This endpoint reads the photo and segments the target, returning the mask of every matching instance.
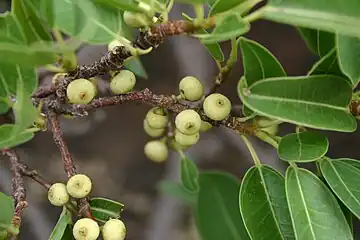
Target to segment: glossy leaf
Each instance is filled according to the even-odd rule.
[[[358,160],[346,158],[340,158],[342,159],[338,159],[336,160],[341,160],[341,161],[346,163],[358,169],[360,169],[360,161]]]
[[[358,189],[360,181],[360,170],[344,161],[338,160],[332,160],[328,158],[321,159],[320,165],[322,173],[328,184],[332,190],[337,196],[352,212],[356,216],[360,219],[360,193]]]
[[[294,25],[302,27],[317,29],[330,32],[338,32],[336,33],[352,36],[360,36],[360,32],[357,30],[360,23],[360,5],[360,1],[356,0],[348,0],[344,1],[332,0],[280,0],[282,1],[275,0],[270,0],[268,5],[264,10],[263,17],[270,20],[282,23]]]
[[[60,215],[56,225],[53,230],[49,238],[49,240],[62,240],[66,230],[67,226],[72,223],[71,213],[64,207],[62,212]]]
[[[329,52],[317,62],[315,63],[309,72],[308,75],[318,75],[327,74],[331,75],[340,76],[344,78],[344,79],[348,79],[347,78],[342,72],[340,69],[337,57],[336,48],[334,48]]]
[[[119,9],[126,11],[130,11],[135,12],[139,11],[138,5],[136,1],[134,0],[120,0],[122,1],[116,0],[92,0],[94,3],[98,3],[102,5]]]
[[[19,24],[18,27],[20,27],[28,44],[29,44],[44,40],[45,41],[51,41],[50,27],[44,20],[40,19],[36,12],[36,10],[31,1],[25,0],[13,0],[11,6],[12,4],[11,12],[16,19]]]
[[[258,43],[254,41],[241,37],[240,40],[240,45],[242,52],[242,58],[244,69],[244,75],[248,86],[250,86],[254,83],[265,78],[287,76],[283,68],[279,62],[273,54],[264,47]]]
[[[319,159],[325,155],[328,150],[329,144],[328,139],[322,134],[315,132],[303,132],[297,133],[289,134],[281,138],[278,148],[278,154],[281,159],[286,161],[303,162],[310,162]]]
[[[196,223],[200,234],[204,240],[217,240],[221,239],[232,240],[243,240],[250,239],[245,229],[239,209],[238,198],[240,183],[232,176],[224,173],[212,172],[201,173],[199,179],[200,188],[196,211]]]
[[[300,34],[305,41],[310,50],[314,53],[321,57],[323,57],[329,53],[335,46],[335,34],[328,32],[318,30],[314,29],[304,28],[298,28]]]
[[[239,198],[241,214],[247,230],[252,239],[295,239],[288,207],[285,194],[285,180],[283,176],[274,169],[267,166],[261,165],[259,166],[255,166],[249,169],[243,178]]]
[[[297,240],[317,240],[336,239],[349,240],[353,239],[350,228],[335,198],[325,184],[312,173],[305,169],[289,167],[286,172],[286,194],[295,234]]]
[[[121,30],[121,12],[116,9],[91,2],[87,0],[69,1],[63,0],[54,1],[54,8],[56,9],[55,20],[55,25],[64,32],[74,37],[93,44],[106,44],[112,41]]]
[[[0,149],[9,148],[17,146],[29,141],[34,137],[34,133],[25,131],[20,133],[18,133],[18,128],[16,125],[12,124],[2,124],[4,125],[0,125]],[[16,132],[16,134],[13,133]]]
[[[90,200],[90,204],[91,212],[94,218],[98,221],[104,223],[110,219],[111,218],[120,218],[120,215],[124,208],[124,204],[109,199],[103,198],[93,198]]]
[[[185,157],[181,159],[180,168],[180,175],[182,184],[187,191],[192,192],[198,192],[199,190],[198,175],[199,175],[197,167],[195,163],[191,160],[186,157]]]
[[[159,190],[165,194],[173,197],[180,200],[185,203],[191,205],[189,206],[194,206],[196,205],[197,197],[197,193],[191,192],[185,189],[183,185],[179,183],[175,182],[167,181],[161,181],[158,186]]]
[[[208,34],[194,34],[193,36],[197,37],[198,38],[204,43],[208,44],[209,43],[222,42],[241,35],[249,31],[250,27],[250,24],[242,19],[241,15],[237,13],[234,13],[223,18],[218,22],[217,22],[216,26],[212,32]]]
[[[348,76],[351,81],[354,88],[357,86],[360,80],[360,38],[358,37],[350,37],[341,35],[337,35],[337,39],[338,57],[340,68],[345,75]]]
[[[356,130],[356,123],[355,119],[349,112],[348,108],[352,95],[352,89],[345,79],[337,76],[327,75],[317,75],[313,76],[288,77],[272,78],[260,81],[246,88],[243,80],[239,81],[238,92],[243,103],[249,108],[258,114],[288,122],[312,128],[337,131],[352,132]]]
[[[212,16],[229,10],[246,1],[244,0],[216,0],[214,4],[212,4],[212,8],[210,9],[209,16]]]
[[[9,196],[1,192],[0,193],[0,230],[2,229],[6,229],[11,223],[14,211],[14,206],[12,197]]]

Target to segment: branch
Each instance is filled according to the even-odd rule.
[[[66,144],[63,138],[62,132],[61,131],[59,119],[57,114],[51,110],[48,110],[47,115],[52,127],[53,137],[55,143],[59,149],[62,157],[64,168],[68,178],[69,178],[77,174],[76,172],[76,168],[70,153]],[[83,198],[76,201],[78,202],[79,214],[81,215],[88,218],[93,218],[91,213],[90,208],[89,202],[87,198]]]
[[[191,107],[184,104],[178,102],[174,97],[160,94],[156,94],[147,88],[140,91],[108,97],[104,97],[95,99],[90,103],[85,105],[81,105],[77,104],[73,105],[66,105],[50,104],[50,105],[56,113],[63,114],[69,114],[77,116],[87,115],[87,111],[108,106],[116,105],[126,103],[124,102],[136,101],[155,106],[161,107],[169,110],[175,113],[179,113],[186,109],[190,109]],[[210,119],[206,116],[204,112],[200,111],[199,113],[202,119],[203,120],[208,122],[215,126],[224,125],[224,126],[234,130],[241,134],[248,134],[253,135],[255,130],[255,126],[251,124],[239,121],[236,117],[232,116],[227,117],[225,120],[219,121],[215,121]]]
[[[19,229],[21,224],[21,215],[23,211],[28,205],[28,204],[26,200],[26,191],[24,186],[24,182],[21,171],[22,167],[18,156],[15,151],[11,150],[1,150],[3,155],[5,155],[9,157],[11,163],[12,179],[12,194],[15,201],[15,208],[14,215],[12,221],[12,225],[17,229]]]
[[[68,73],[63,80],[56,86],[51,86],[40,88],[33,95],[33,97],[40,98],[46,97],[56,92],[57,96],[61,98],[65,98],[65,91],[68,84],[73,79],[83,78],[88,79],[97,75],[105,74],[110,71],[119,70],[122,66],[124,61],[128,58],[132,56],[131,52],[123,46],[120,46],[108,52],[99,60],[89,65],[78,66],[76,69]],[[145,50],[151,48],[155,49],[156,48],[163,43],[166,37],[196,32],[195,31],[200,28],[205,28],[214,27],[215,23],[214,18],[209,18],[204,22],[202,26],[196,26],[192,23],[184,20],[171,21],[151,27],[148,31],[141,32],[132,43],[133,47]]]

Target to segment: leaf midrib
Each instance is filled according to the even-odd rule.
[[[225,221],[229,227],[231,234],[234,238],[236,240],[241,239],[241,237],[237,230],[237,228],[232,221],[229,213],[227,209],[225,208],[223,203],[225,202],[217,188],[216,186],[214,189],[215,200],[216,198],[220,204],[219,203],[219,208],[221,212],[224,217]]]
[[[316,239],[315,233],[313,228],[310,216],[308,211],[307,206],[303,192],[303,190],[301,186],[301,183],[299,178],[297,169],[293,169],[295,173],[296,179],[298,185],[301,198],[305,211],[306,217],[309,223],[309,227],[311,231],[311,236],[312,234],[313,239]]]
[[[324,103],[312,102],[303,100],[295,99],[285,98],[270,96],[260,95],[251,93],[251,94],[247,96],[246,95],[244,96],[250,99],[261,100],[266,100],[280,102],[297,103],[314,106],[322,107],[339,110],[343,111],[347,111],[349,110],[345,107],[337,106]]]
[[[355,197],[347,186],[340,175],[338,173],[336,169],[333,164],[328,160],[324,160],[328,162],[331,167],[334,171],[336,175],[345,188],[346,190],[350,195],[356,202],[359,206],[360,204],[359,200]],[[356,213],[352,211],[356,217],[360,218],[360,216]]]
[[[282,232],[279,224],[277,220],[275,212],[273,207],[272,202],[269,196],[269,193],[266,187],[266,182],[262,172],[262,166],[258,166],[259,171],[261,180],[264,184],[260,184],[262,185],[265,192],[266,198],[268,202],[275,224],[282,239],[286,239],[285,238]]]

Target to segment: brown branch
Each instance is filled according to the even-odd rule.
[[[184,110],[192,107],[180,103],[172,96],[163,95],[154,93],[147,88],[140,91],[108,97],[104,97],[95,99],[90,103],[86,105],[66,105],[62,106],[58,105],[51,105],[58,107],[53,109],[55,112],[63,114],[80,115],[86,115],[87,111],[108,106],[116,105],[132,101],[137,101],[154,106],[162,107],[171,111],[175,113],[179,113]],[[237,117],[230,116],[224,120],[220,121],[214,121],[208,118],[202,111],[198,111],[202,119],[216,126],[223,125],[240,133],[241,134],[254,134],[255,126],[251,124],[238,121]]]
[[[359,116],[360,114],[360,100],[352,100],[352,102],[350,104],[350,110],[351,114],[355,116]]]
[[[53,137],[55,143],[59,149],[62,157],[65,172],[66,172],[68,178],[69,178],[77,174],[76,172],[76,168],[70,153],[66,144],[63,138],[62,132],[61,131],[59,119],[57,114],[51,110],[48,110],[47,115],[52,127]],[[90,208],[89,202],[87,198],[85,198],[77,200],[79,210],[79,214],[85,217],[92,218],[93,218],[91,213]]]
[[[60,124],[57,114],[50,110],[47,113],[48,119],[51,124],[52,129],[53,137],[55,143],[59,149],[62,157],[64,168],[68,178],[73,177],[76,173],[76,168],[71,156],[71,155],[65,142],[61,131]]]
[[[12,194],[15,201],[15,208],[12,223],[13,226],[18,229],[20,227],[21,223],[21,215],[24,209],[27,208],[28,204],[26,200],[26,192],[24,184],[24,182],[21,171],[21,164],[18,156],[15,151],[11,150],[2,150],[3,155],[5,155],[9,157],[11,163],[12,179]]]
[[[69,72],[59,84],[58,86],[49,86],[38,89],[32,96],[36,98],[43,98],[55,93],[56,92],[57,96],[64,99],[66,87],[72,79],[84,78],[88,79],[97,75],[101,75],[113,70],[119,70],[122,66],[124,61],[128,58],[132,56],[131,52],[123,46],[120,46],[107,53],[97,61],[89,65],[78,66],[75,70]],[[139,48],[145,50],[151,47],[154,49],[158,47],[162,43],[163,43],[166,37],[185,34],[194,32],[201,27],[212,27],[216,24],[213,18],[209,18],[204,24],[204,26],[196,26],[192,23],[184,20],[171,21],[151,27],[148,31],[141,32],[133,42],[132,44],[135,48]]]

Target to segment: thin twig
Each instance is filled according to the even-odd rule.
[[[3,154],[9,157],[11,163],[12,179],[12,194],[15,201],[15,208],[13,217],[12,221],[12,225],[17,229],[19,229],[21,225],[21,215],[23,211],[28,205],[27,201],[26,200],[26,191],[25,189],[23,177],[21,171],[21,164],[18,156],[14,150],[1,150]]]
[[[47,113],[48,119],[51,124],[52,129],[53,137],[55,143],[59,149],[62,157],[64,168],[68,178],[73,177],[76,173],[76,168],[71,156],[71,155],[65,142],[61,131],[60,124],[57,114],[50,110]]]
[[[56,113],[65,114],[69,114],[77,116],[82,115],[86,115],[88,111],[93,109],[102,108],[108,106],[116,105],[132,101],[137,101],[154,106],[162,107],[175,113],[179,113],[184,110],[192,107],[180,103],[172,96],[157,94],[153,93],[150,89],[146,88],[140,91],[108,97],[104,97],[95,99],[90,103],[85,105],[64,105],[50,104],[50,105]],[[221,121],[215,121],[210,119],[205,115],[203,111],[198,111],[202,119],[203,120],[208,122],[215,126],[223,125],[240,133],[241,134],[248,134],[252,135],[255,129],[255,126],[251,124],[239,121],[237,117],[229,116],[225,119]]]
[[[71,155],[65,142],[61,131],[59,119],[57,114],[51,110],[48,110],[47,115],[52,127],[53,137],[54,141],[59,149],[62,156],[63,163],[65,172],[66,172],[68,178],[69,178],[77,174],[76,172],[76,168]],[[87,198],[83,198],[78,200],[77,201],[79,210],[79,214],[85,217],[89,218],[93,218],[91,213],[90,208],[89,202]]]
[[[68,73],[59,84],[58,86],[49,86],[38,89],[32,96],[36,98],[43,98],[55,93],[61,98],[64,98],[67,84],[73,79],[84,78],[88,79],[97,75],[101,75],[114,70],[119,70],[122,66],[124,61],[128,58],[132,56],[131,52],[123,46],[119,46],[108,52],[99,60],[89,65],[78,66],[76,69]],[[183,20],[171,21],[153,26],[147,31],[140,33],[132,43],[133,47],[145,50],[150,48],[155,49],[162,43],[163,43],[166,37],[191,33],[195,32],[199,27],[212,27],[216,24],[213,18],[209,18],[204,22],[203,26],[196,26],[190,22]]]

